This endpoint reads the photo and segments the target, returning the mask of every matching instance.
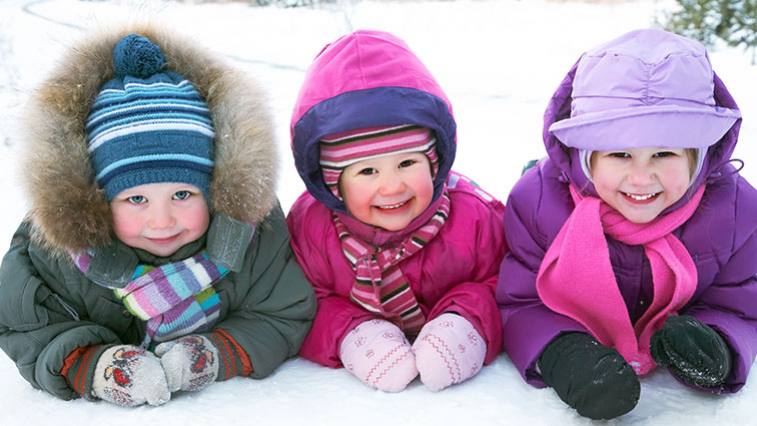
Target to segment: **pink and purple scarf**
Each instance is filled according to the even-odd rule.
[[[680,208],[645,224],[632,223],[599,198],[582,196],[572,185],[570,191],[576,206],[549,248],[541,264],[536,283],[537,292],[546,306],[579,322],[603,345],[614,347],[639,374],[646,374],[656,367],[649,348],[651,335],[660,328],[668,316],[676,313],[690,300],[697,286],[697,272],[694,262],[685,247],[672,232],[690,218],[697,208],[704,192],[704,186],[700,187],[688,202]],[[650,263],[653,281],[653,300],[641,318],[633,325],[613,272],[605,235],[629,245],[641,245]]]

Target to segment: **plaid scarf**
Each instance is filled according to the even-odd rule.
[[[138,265],[129,282],[122,288],[113,288],[115,294],[128,310],[133,315],[147,322],[145,339],[141,346],[147,347],[151,341],[162,342],[186,335],[199,329],[207,329],[218,319],[220,308],[220,299],[212,285],[227,274],[229,270],[211,261],[205,251],[190,258],[157,267],[149,265]],[[92,256],[85,253],[73,256],[75,264],[86,276]]]
[[[425,316],[420,307],[407,280],[397,264],[410,257],[421,249],[438,234],[449,214],[450,206],[449,196],[446,191],[442,195],[442,199],[436,212],[428,222],[398,244],[390,248],[382,249],[371,245],[353,236],[335,213],[333,220],[340,240],[343,253],[351,264],[356,274],[356,280],[350,292],[350,298],[362,307],[395,323],[406,332],[412,335],[417,334],[425,322]]]

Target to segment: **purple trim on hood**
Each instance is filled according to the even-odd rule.
[[[311,195],[332,210],[347,213],[344,203],[333,195],[324,183],[319,162],[320,155],[318,142],[324,136],[349,130],[369,127],[414,124],[434,130],[437,138],[436,147],[439,158],[439,171],[434,181],[434,201],[440,196],[455,157],[456,149],[456,123],[444,100],[424,91],[405,87],[380,87],[370,89],[346,92],[316,104],[301,117],[294,127],[292,145],[297,170]]]

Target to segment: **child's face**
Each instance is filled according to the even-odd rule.
[[[676,202],[686,193],[690,182],[691,170],[690,157],[684,149],[654,148],[636,148],[614,151],[600,151],[592,153],[591,162],[592,179],[599,197],[630,221],[636,223],[648,223],[657,217],[662,211]]]
[[[165,257],[174,253],[181,247],[201,237],[209,226],[209,211],[201,191],[193,185],[181,183],[155,183],[133,187],[118,194],[110,203],[116,237],[129,246],[145,250],[157,256]]]
[[[430,205],[433,194],[433,182],[428,158],[422,153],[405,153],[383,156],[378,158],[361,161],[346,167],[340,178],[340,191],[346,206],[352,216],[365,223],[391,231],[397,231],[403,229]]]

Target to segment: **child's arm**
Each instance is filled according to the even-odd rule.
[[[244,269],[238,273],[230,286],[220,288],[218,292],[246,292],[240,303],[232,303],[224,320],[218,323],[212,332],[206,335],[220,351],[220,368],[217,380],[224,380],[239,375],[249,375],[254,378],[264,378],[288,358],[296,355],[315,315],[316,301],[312,290],[294,259],[290,246],[289,235],[281,208],[277,205],[269,214],[263,223],[258,224],[255,237],[247,251]]]
[[[543,304],[538,295],[535,284],[539,268],[548,246],[548,241],[540,227],[540,218],[563,214],[567,216],[568,212],[555,211],[555,205],[542,209],[541,201],[547,198],[560,199],[561,195],[555,193],[557,185],[547,181],[539,167],[534,167],[525,174],[512,190],[508,200],[505,215],[505,233],[510,251],[505,257],[501,265],[496,292],[496,298],[502,318],[504,347],[509,356],[527,382],[535,386],[544,386],[543,380],[536,370],[536,362],[549,343],[562,334],[574,331],[588,333],[586,329],[575,321],[552,311]],[[564,197],[570,198],[566,186]]]
[[[685,311],[680,313],[690,315],[716,330],[726,341],[733,355],[732,371],[725,384],[725,390],[732,392],[738,391],[744,384],[757,353],[757,219],[753,208],[757,205],[757,192],[743,178],[739,178],[736,201],[736,233],[732,255],[726,264],[722,266],[712,285]]]
[[[470,322],[486,343],[485,363],[491,363],[502,350],[502,330],[500,316],[494,296],[498,275],[500,262],[507,249],[502,221],[505,209],[501,202],[492,198],[483,199],[481,195],[475,195],[472,186],[467,193],[452,193],[453,201],[453,214],[465,214],[468,223],[475,227],[476,246],[479,251],[475,255],[476,262],[471,269],[473,273],[469,280],[455,285],[435,304],[429,313],[427,320],[430,321],[446,312],[458,314]],[[462,185],[472,185],[459,181],[458,188]]]
[[[350,300],[344,295],[337,294],[334,290],[334,279],[331,266],[328,260],[329,255],[340,259],[344,257],[339,247],[334,250],[326,246],[326,239],[315,238],[319,235],[325,235],[328,229],[334,230],[330,213],[306,192],[295,203],[290,211],[287,221],[292,238],[292,248],[305,275],[314,289],[318,302],[316,315],[311,328],[300,350],[300,355],[307,359],[325,366],[335,368],[343,366],[339,355],[342,339],[359,324],[376,317]]]
[[[64,367],[64,362],[69,355],[82,348],[90,348],[94,360],[111,345],[121,343],[116,334],[108,328],[83,318],[71,302],[67,289],[85,287],[84,277],[77,281],[80,276],[69,271],[64,273],[59,264],[66,261],[49,256],[46,251],[30,243],[29,224],[24,222],[13,236],[10,249],[3,259],[0,269],[0,346],[15,363],[20,373],[33,387],[44,390],[60,398],[68,400],[78,396],[60,372]]]
[[[352,330],[360,324],[376,317],[376,316],[358,306],[347,298],[333,294],[318,299],[318,310],[311,330],[302,346],[300,355],[307,359],[328,367],[337,368],[342,366],[339,350],[343,338]]]

